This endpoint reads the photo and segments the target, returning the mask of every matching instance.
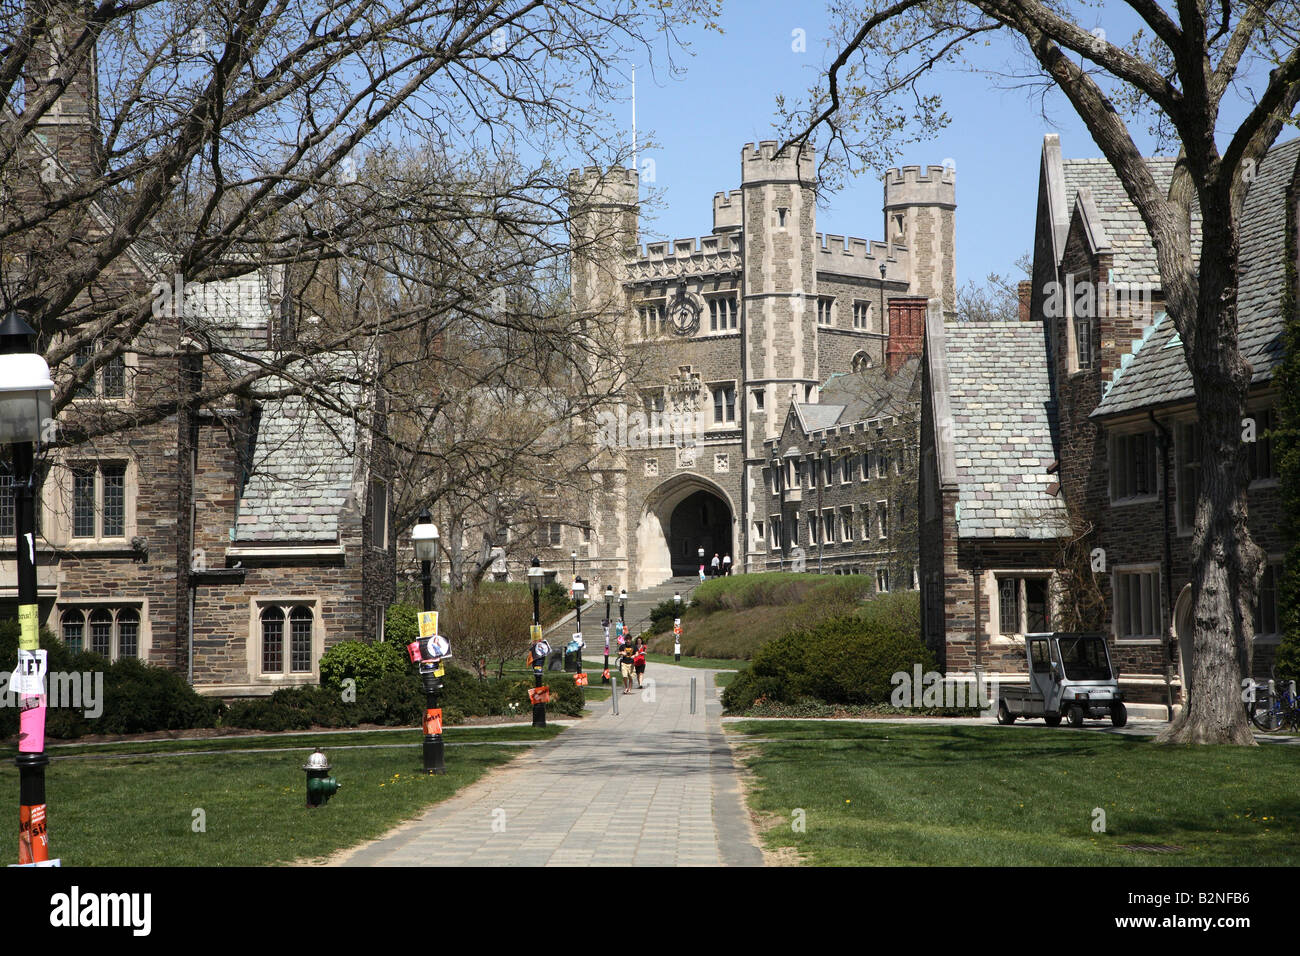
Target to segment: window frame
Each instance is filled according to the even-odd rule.
[[[292,685],[313,683],[319,680],[319,661],[324,652],[324,628],[321,598],[317,595],[259,595],[250,599],[250,626],[247,644],[248,674],[252,683]],[[266,649],[263,623],[270,610],[279,610],[283,627],[281,637],[281,671],[268,671],[264,669]],[[294,637],[293,630],[293,613],[301,609],[310,615],[310,625],[307,636],[308,669],[293,670]]]
[[[1161,478],[1161,470],[1158,466],[1159,452],[1156,431],[1139,428],[1131,430],[1117,430],[1110,435],[1107,442],[1108,486],[1109,503],[1121,506],[1151,502],[1159,499]],[[1145,492],[1135,491],[1125,494],[1117,493],[1130,487],[1135,489],[1141,484],[1136,473],[1130,474],[1132,467],[1140,456],[1136,447],[1139,440],[1146,446],[1143,452],[1147,457],[1149,489]]]
[[[1163,639],[1164,620],[1163,593],[1160,563],[1149,563],[1117,565],[1111,570],[1111,628],[1116,642],[1139,644],[1160,643]],[[1148,615],[1147,608],[1141,603],[1145,600],[1150,607],[1154,633],[1127,633],[1132,617],[1132,602],[1129,578],[1138,579],[1138,614],[1145,619]],[[1127,607],[1125,633],[1120,633],[1121,606]],[[1149,579],[1150,583],[1145,593],[1142,589],[1142,579]],[[1121,579],[1124,579],[1123,598],[1121,598]]]
[[[102,612],[109,615],[109,652],[103,656],[111,662],[124,659],[121,650],[123,624],[135,623],[135,653],[124,657],[147,662],[150,630],[147,598],[127,598],[110,601],[56,601],[54,609],[58,616],[58,635],[61,641],[72,650],[71,642],[68,637],[68,616],[75,613],[81,616],[79,646],[73,653],[91,650],[93,616]],[[133,622],[126,615],[134,616]]]

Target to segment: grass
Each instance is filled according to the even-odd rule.
[[[1277,745],[1243,748],[1220,746],[1171,748],[1137,737],[1030,727],[1020,728],[740,722],[727,727],[763,739],[746,748],[744,760],[756,779],[749,805],[774,824],[762,836],[768,849],[790,847],[813,865],[1300,866],[1300,799],[1293,785],[1300,767],[1300,747]],[[1144,853],[1122,849],[1122,843],[1182,846],[1180,853]],[[794,832],[795,808],[804,810],[805,832]],[[1098,809],[1105,811],[1105,832],[1093,832]]]
[[[274,748],[309,752],[318,746],[328,753],[333,747],[356,746],[410,745],[418,748],[422,737],[421,729],[414,727],[386,730],[243,735],[233,737],[191,738],[171,740],[109,742],[98,744],[51,745],[47,751],[54,759],[85,755],[100,757],[111,754],[135,754],[176,753],[217,750],[221,751],[262,750]],[[525,740],[539,742],[550,739],[564,730],[561,726],[544,727],[450,727],[443,732],[446,743],[483,743]],[[16,747],[0,748],[0,761],[10,761],[16,753]],[[528,721],[527,714],[520,721]]]
[[[648,652],[646,656],[648,664],[658,663],[663,664],[673,664],[684,667],[706,669],[723,669],[733,671],[744,663],[734,659],[720,658],[694,657],[683,654],[681,661],[674,661],[674,655],[670,653],[660,653]]]
[[[305,808],[305,775],[301,767],[311,747],[304,743],[299,749],[281,754],[226,753],[182,759],[123,756],[99,760],[59,760],[46,771],[52,852],[68,866],[259,866],[321,856],[375,838],[528,749],[489,745],[448,749],[445,775],[434,777],[420,773],[420,748],[326,751],[342,789],[322,808]],[[17,794],[17,771],[10,761],[0,764],[0,789]],[[201,819],[205,830],[194,831]]]
[[[738,675],[739,671],[720,671],[715,673],[714,680],[715,686],[722,688],[728,687]]]
[[[759,645],[795,629],[810,627],[824,618],[851,612],[874,593],[874,581],[866,576],[781,573],[767,573],[716,578],[699,586],[692,594],[692,603],[683,618],[682,650],[685,654],[716,660],[731,668],[750,658]],[[673,637],[670,631],[649,637],[651,650],[662,653],[672,652]]]

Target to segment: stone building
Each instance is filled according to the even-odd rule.
[[[92,369],[38,452],[42,470],[36,558],[41,621],[72,647],[93,650],[110,659],[133,657],[179,671],[203,692],[227,696],[268,693],[277,687],[317,681],[324,648],[344,638],[377,637],[394,591],[394,541],[389,533],[392,465],[384,436],[384,407],[372,387],[337,394],[331,409],[291,396],[258,401],[225,394],[214,384],[243,372],[249,359],[279,364],[299,379],[312,377],[311,361],[367,363],[349,352],[303,360],[293,344],[307,316],[284,269],[256,269],[215,283],[185,283],[168,252],[134,240],[104,268],[70,308],[89,317],[63,333],[37,328],[41,352],[72,348],[68,362],[54,362],[56,381],[66,385],[78,369]],[[18,201],[38,210],[66,183],[99,174],[101,163],[92,68],[72,80],[25,146],[29,177],[14,191]],[[6,248],[6,281],[26,290],[30,273],[111,234],[116,225],[106,207],[82,201],[44,219],[43,236],[22,253]],[[12,617],[16,606],[13,473],[0,459],[0,617]],[[106,355],[88,329],[143,309],[147,320],[124,354]],[[175,410],[159,419],[140,420],[140,410],[161,403]],[[44,53],[38,49],[33,72],[43,77]]]
[[[1025,630],[1100,630],[1109,634],[1111,653],[1133,700],[1177,704],[1189,673],[1191,546],[1200,454],[1191,379],[1174,324],[1165,311],[1152,241],[1118,179],[1104,159],[1063,160],[1058,137],[1048,135],[1042,151],[1032,283],[1022,284],[1022,322],[981,327],[932,321],[927,326],[922,432],[922,599],[926,641],[955,676],[981,666],[989,673],[1023,673],[1020,639]],[[1243,207],[1238,301],[1240,349],[1255,371],[1243,440],[1248,441],[1250,531],[1267,556],[1255,624],[1254,676],[1267,678],[1280,636],[1277,583],[1288,542],[1283,540],[1277,470],[1269,436],[1278,389],[1272,378],[1284,352],[1283,311],[1293,267],[1299,140],[1275,146],[1260,164]],[[1157,185],[1168,185],[1175,161],[1157,157],[1147,161]]]
[[[571,176],[573,223],[572,297],[593,328],[613,330],[616,348],[626,362],[625,403],[603,413],[590,431],[602,450],[601,489],[585,514],[563,523],[553,561],[576,549],[578,572],[598,582],[640,588],[698,570],[700,548],[706,556],[731,554],[736,572],[779,568],[797,541],[789,537],[792,521],[773,534],[774,499],[770,487],[770,449],[788,428],[792,408],[806,423],[832,376],[872,369],[898,370],[918,348],[920,328],[893,327],[889,301],[895,297],[937,299],[950,310],[955,291],[955,185],[951,169],[908,167],[888,171],[884,184],[884,241],[818,234],[813,156],[777,153],[777,143],[765,142],[742,148],[740,189],[715,195],[711,235],[638,245],[638,184],[635,170],[587,170]],[[828,432],[831,422],[819,420],[812,433]]]

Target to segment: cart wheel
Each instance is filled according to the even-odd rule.
[[[1060,725],[1062,719],[1060,713],[1045,715],[1044,720],[1048,727],[1056,727]]]
[[[1117,728],[1126,726],[1127,720],[1127,714],[1125,705],[1121,702],[1116,702],[1112,704],[1111,713],[1111,718],[1112,726]]]
[[[1005,701],[999,701],[997,713],[997,720],[999,724],[1005,725],[1009,725],[1013,724],[1015,720],[1015,716],[1011,714],[1007,708]]]
[[[1067,711],[1067,718],[1070,726],[1074,728],[1079,728],[1083,726],[1084,716],[1081,706],[1077,704],[1072,704]]]

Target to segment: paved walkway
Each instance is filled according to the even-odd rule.
[[[620,714],[614,716],[610,700],[593,704],[593,714],[558,737],[497,770],[416,820],[343,857],[341,865],[523,866],[544,865],[762,865],[762,855],[753,842],[729,748],[721,733],[721,708],[710,670],[651,664],[646,676],[655,680],[645,691],[624,695],[617,689]],[[697,713],[690,714],[690,680],[697,678]]]

